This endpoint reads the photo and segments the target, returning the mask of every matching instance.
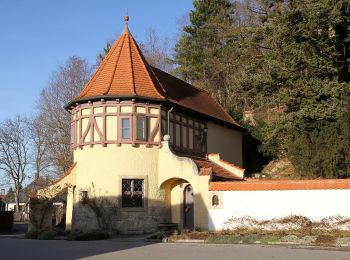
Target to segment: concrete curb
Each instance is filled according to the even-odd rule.
[[[9,234],[0,234],[0,239],[23,239],[25,238],[25,234],[11,234],[13,235]]]

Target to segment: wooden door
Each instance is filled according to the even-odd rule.
[[[194,228],[194,202],[193,189],[191,185],[190,184],[186,186],[184,190],[184,205],[183,209],[184,223],[184,228],[189,228],[187,229],[193,230]]]

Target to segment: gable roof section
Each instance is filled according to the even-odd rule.
[[[222,121],[239,126],[239,124],[233,120],[231,116],[221,107],[219,103],[206,92],[193,86],[190,84],[163,71],[159,69],[152,67],[155,74],[157,78],[163,87],[166,93],[167,100],[176,105],[189,109]]]
[[[129,98],[133,97],[153,100],[157,100],[161,102],[167,102],[176,106],[190,110],[234,126],[241,127],[230,116],[208,93],[193,86],[159,69],[151,67],[146,61],[138,45],[126,26],[124,31],[115,42],[98,68],[81,92],[67,107],[77,102],[83,102],[89,100],[101,98],[121,98],[125,97]]]
[[[205,157],[186,153],[176,152],[175,153],[176,155],[181,157],[185,157],[189,158],[194,161],[197,166],[199,170],[199,175],[202,176],[207,176],[211,175],[212,176],[212,180],[210,181],[243,181],[244,179],[245,178],[239,176],[232,172],[226,169],[213,161],[212,161]]]

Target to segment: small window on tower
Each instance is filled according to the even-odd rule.
[[[147,121],[146,117],[139,117],[139,116],[136,118],[137,122],[136,121],[137,129],[137,140],[146,140],[147,138]]]
[[[75,144],[75,124],[71,124],[70,140],[70,142],[71,145]]]
[[[121,121],[121,126],[122,124],[121,128],[123,129],[121,129],[122,133],[122,139],[130,139],[131,137],[131,133],[130,118],[122,118]]]

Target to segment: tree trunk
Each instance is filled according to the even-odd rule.
[[[16,185],[15,192],[15,199],[16,207],[15,212],[19,212],[19,195],[20,191],[18,185]]]

